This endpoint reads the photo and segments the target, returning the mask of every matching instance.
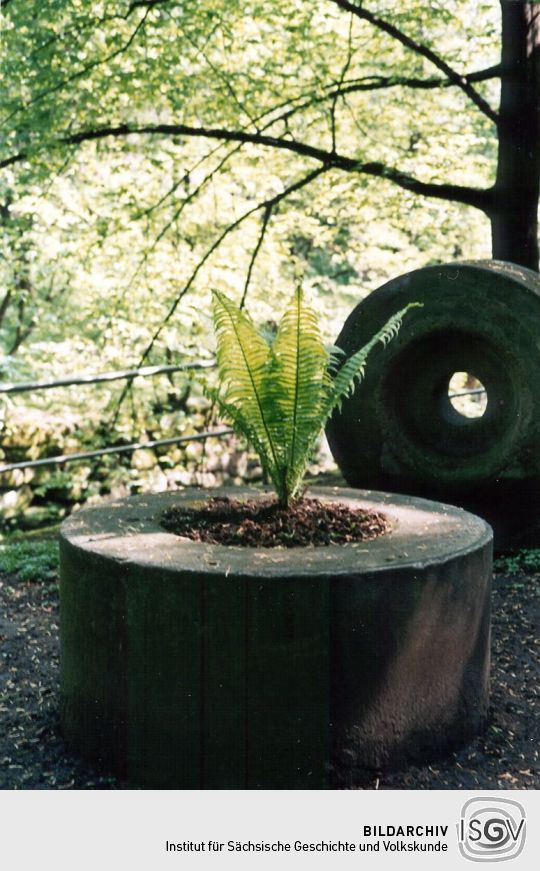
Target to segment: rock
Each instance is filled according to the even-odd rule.
[[[151,449],[142,448],[133,452],[131,460],[131,466],[136,469],[142,471],[152,469],[156,466],[157,460],[154,451]]]
[[[19,518],[19,524],[22,529],[35,529],[52,524],[57,523],[66,515],[66,508],[61,506],[50,505],[46,506],[33,506],[26,508]]]
[[[0,512],[4,520],[5,519],[13,518],[26,509],[32,501],[33,497],[33,492],[29,486],[25,485],[15,490],[10,490],[0,494]]]
[[[419,269],[388,282],[363,300],[349,316],[336,342],[349,357],[372,337],[390,317],[410,302],[421,302],[425,307],[408,313],[399,333],[385,348],[378,346],[370,353],[362,385],[346,400],[327,426],[327,435],[335,459],[346,481],[354,486],[410,493],[457,504],[485,518],[493,527],[498,548],[540,544],[540,524],[530,508],[540,500],[540,292],[540,275],[512,264],[494,261],[448,263]],[[484,415],[469,419],[458,412],[447,394],[451,377],[463,372],[478,379],[488,392]]]
[[[204,447],[201,441],[197,442],[191,442],[186,445],[185,450],[185,455],[188,460],[198,460],[202,457],[204,452]]]

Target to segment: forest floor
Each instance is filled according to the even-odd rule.
[[[504,570],[496,572],[493,589],[493,621],[491,711],[487,731],[463,750],[429,765],[410,767],[397,773],[368,775],[360,787],[370,789],[539,789],[540,785],[540,700],[539,685],[540,573],[521,570],[510,562]],[[66,749],[61,736],[58,713],[59,669],[59,612],[57,576],[51,568],[39,578],[25,579],[17,572],[0,572],[0,789],[123,789],[124,785],[84,763]]]

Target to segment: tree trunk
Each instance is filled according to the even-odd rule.
[[[501,0],[502,12],[502,61],[501,95],[498,130],[499,146],[496,181],[493,191],[493,205],[491,210],[493,257],[517,263],[537,271],[539,267],[538,224],[538,203],[540,191],[540,6],[536,3],[517,0]]]

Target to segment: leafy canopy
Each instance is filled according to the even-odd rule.
[[[345,314],[364,293],[391,278],[396,261],[402,272],[455,257],[489,257],[488,221],[461,203],[420,196],[397,183],[411,176],[423,182],[490,186],[494,177],[497,144],[496,127],[430,60],[335,2],[208,0],[193,4],[178,0],[27,0],[23,3],[3,0],[0,78],[0,161],[25,152],[27,158],[5,167],[0,180],[0,284],[10,292],[0,334],[5,380],[28,380],[95,366],[97,348],[105,370],[161,362],[167,353],[198,354],[206,339],[197,312],[207,304],[206,288],[216,286],[235,299],[245,292],[262,321],[289,291],[291,250],[305,270],[305,279],[326,311],[326,335],[337,335]],[[467,0],[397,3],[365,0],[361,5],[435,52],[464,76],[486,68],[474,87],[494,105],[498,99],[499,0]],[[160,123],[268,135],[278,147],[167,133],[125,134],[68,144],[69,134]],[[294,142],[327,150],[324,163],[288,147]],[[103,417],[101,402],[121,392],[109,386],[96,394],[96,416]],[[335,163],[333,151],[352,159],[347,170]],[[317,169],[325,170],[303,187],[297,187]],[[280,195],[279,207],[266,205]]]
[[[379,342],[386,344],[398,331],[407,309],[419,304],[413,303],[392,316],[380,331],[362,348],[343,362],[339,348],[327,350],[322,340],[316,313],[306,301],[302,288],[297,288],[285,312],[273,340],[256,329],[250,317],[221,292],[215,291],[213,295],[213,314],[217,340],[217,358],[220,387],[213,395],[221,411],[232,423],[239,434],[246,438],[258,454],[263,468],[273,482],[280,504],[286,507],[298,496],[311,452],[320,433],[335,409],[339,408],[344,397],[353,392],[356,382],[361,379],[369,352]]]

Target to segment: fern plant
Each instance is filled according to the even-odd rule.
[[[322,341],[316,313],[306,301],[302,288],[298,288],[284,314],[272,341],[256,329],[250,317],[222,293],[213,291],[213,315],[217,341],[217,359],[220,388],[212,393],[222,413],[257,452],[263,469],[274,485],[281,507],[288,507],[299,494],[309,458],[318,437],[333,412],[361,379],[369,352],[379,342],[386,344],[398,331],[406,311],[417,304],[413,303],[391,317],[382,329],[361,349],[343,362],[339,348],[327,349]]]

